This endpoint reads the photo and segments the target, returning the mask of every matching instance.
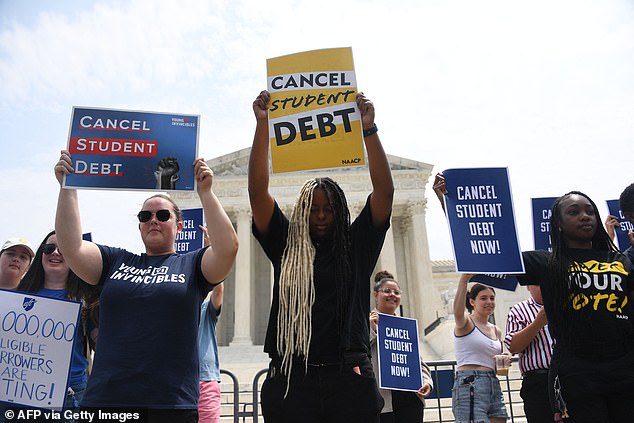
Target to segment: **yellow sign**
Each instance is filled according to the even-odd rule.
[[[267,60],[268,88],[271,95],[269,110],[269,134],[271,149],[273,173],[363,165],[365,163],[360,112],[356,104],[356,81],[351,47],[310,51],[274,58]]]

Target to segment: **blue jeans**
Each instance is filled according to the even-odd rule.
[[[452,409],[456,423],[470,422],[471,406],[471,390],[473,387],[473,420],[477,422],[490,422],[490,417],[508,418],[499,381],[493,371],[469,370],[461,370],[456,372],[452,394]]]

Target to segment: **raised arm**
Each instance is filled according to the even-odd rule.
[[[69,266],[75,274],[88,283],[94,285],[98,284],[102,271],[102,257],[99,249],[94,243],[82,240],[82,232],[78,201],[77,189],[63,189],[62,185],[64,176],[74,172],[70,155],[67,150],[62,150],[60,158],[55,167],[55,174],[60,186],[55,222],[55,229],[59,248]]]
[[[202,258],[201,269],[207,281],[213,284],[223,281],[228,274],[234,262],[238,247],[238,241],[236,233],[230,220],[212,189],[213,173],[202,157],[194,160],[194,172],[197,182],[197,190],[204,212],[210,243]]]
[[[274,209],[274,198],[269,191],[269,173],[268,158],[269,146],[268,123],[268,109],[270,98],[268,91],[262,91],[258,96],[253,103],[253,109],[256,119],[256,128],[248,166],[248,189],[253,218],[256,228],[261,234],[265,235]]]
[[[219,285],[214,286],[211,295],[211,301],[210,299],[211,304],[216,311],[217,312],[219,311],[222,305],[223,301],[224,283],[217,284]]]
[[[441,171],[435,175],[433,189],[440,203],[443,210],[446,215],[444,196],[447,192],[446,188],[446,184],[444,176]]]
[[[456,331],[456,335],[461,335],[467,332],[469,328],[468,326],[470,321],[466,312],[466,307],[467,285],[473,275],[469,274],[461,274],[455,296],[453,305]],[[466,328],[467,330],[462,333]]]
[[[373,188],[370,199],[373,224],[376,227],[383,227],[389,218],[391,213],[394,190],[393,182],[388,160],[376,131],[369,131],[373,133],[364,137],[364,141],[368,159],[368,164],[371,181]],[[361,93],[358,93],[356,99],[357,104],[361,113],[362,123],[364,131],[375,127],[374,119],[375,115],[374,104]]]
[[[521,329],[512,332],[514,327],[518,324],[512,321],[513,317],[509,312],[507,319],[506,329],[507,335],[511,334],[511,340],[508,346],[511,353],[519,353],[526,349],[528,346],[535,338],[541,329],[548,323],[544,307],[542,307],[537,314],[535,319],[529,324]]]

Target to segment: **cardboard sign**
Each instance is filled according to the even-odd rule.
[[[541,250],[552,251],[552,248],[550,236],[550,221],[552,210],[551,210],[554,203],[557,199],[557,197],[546,197],[542,198],[531,198],[532,208],[533,225],[534,245],[534,250]]]
[[[360,113],[356,104],[356,80],[351,47],[310,51],[274,58],[267,60],[268,90],[271,95],[269,110],[269,132],[273,173],[363,165],[365,163],[361,119]]]
[[[0,402],[40,408],[57,409],[62,408],[66,395],[73,345],[79,320],[81,304],[77,302],[54,299],[13,291],[0,290],[0,377]]]
[[[175,244],[177,253],[184,253],[196,250],[202,248],[204,243],[202,230],[198,227],[203,224],[203,208],[196,208],[194,209],[186,209],[182,210],[183,227],[182,231],[177,234]]]
[[[199,116],[148,112],[74,107],[72,113],[68,145],[74,172],[64,178],[64,187],[71,188],[140,190],[165,190],[193,191],[195,187],[193,163],[197,156],[198,146]]]
[[[623,251],[630,247],[630,244],[628,236],[628,231],[634,230],[634,225],[630,221],[626,219],[623,213],[620,208],[620,204],[619,200],[606,200],[607,204],[610,215],[617,217],[620,225],[615,227],[615,231],[619,249]]]
[[[379,320],[377,330],[377,342],[379,373],[379,384],[380,388],[410,391],[417,391],[423,386],[418,337],[418,328],[416,319],[401,317],[379,313]]]
[[[450,169],[443,172],[448,192],[445,196],[446,210],[450,228],[457,272],[480,274],[524,274],[524,265],[518,240],[508,172],[507,168],[474,168],[470,169]]]

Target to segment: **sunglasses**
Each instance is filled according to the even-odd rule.
[[[42,251],[44,254],[48,255],[52,254],[57,248],[59,254],[61,254],[61,253],[58,248],[58,245],[56,244],[51,243],[47,243],[43,245]]]
[[[161,222],[165,222],[169,220],[171,215],[169,210],[165,209],[157,211],[156,214],[146,210],[140,211],[137,215],[139,222],[144,223],[150,221],[153,215],[156,215],[157,220]]]

